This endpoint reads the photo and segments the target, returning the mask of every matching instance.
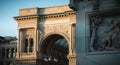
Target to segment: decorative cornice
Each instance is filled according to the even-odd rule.
[[[26,16],[17,16],[13,18],[16,20],[26,20],[31,19],[35,19],[39,17],[38,15],[28,15]]]
[[[45,18],[53,18],[66,17],[67,16],[76,14],[76,12],[74,11],[65,11],[67,12],[59,13],[49,14],[40,16],[40,17]]]
[[[72,10],[77,11],[78,11],[78,7],[77,9],[76,7],[71,5],[70,3],[69,6]]]
[[[41,19],[46,18],[44,19],[49,18],[56,18],[63,17],[71,15],[75,15],[77,13],[74,11],[64,11],[66,12],[58,13],[51,14],[41,15],[31,15],[21,16],[17,16],[13,18],[16,20],[22,20],[35,19],[39,19],[37,18]]]

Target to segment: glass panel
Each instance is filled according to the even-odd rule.
[[[25,47],[24,52],[27,52],[28,43],[28,39],[25,39]]]
[[[9,50],[8,48],[6,54],[7,52],[7,59],[9,56]]]
[[[2,49],[2,57],[5,58],[5,49]]]
[[[13,59],[14,55],[14,48],[12,48],[11,51],[11,56]]]
[[[33,50],[33,38],[30,38],[29,43],[30,41],[30,46],[29,51],[32,52]]]
[[[54,43],[57,44],[63,47],[67,48],[67,41],[63,38],[59,39]]]

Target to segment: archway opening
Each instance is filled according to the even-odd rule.
[[[68,52],[69,54],[68,49],[69,49],[68,46],[68,42],[63,36],[56,34],[52,35],[51,35],[46,38],[43,42],[41,48],[41,56],[42,54],[41,59],[42,63],[41,61],[42,64],[40,65],[68,65],[68,61],[69,62],[67,58]]]

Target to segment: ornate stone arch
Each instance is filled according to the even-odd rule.
[[[40,43],[39,44],[38,51],[39,49],[38,53],[39,51],[38,55],[38,59],[39,57],[38,64],[40,62],[42,64],[46,63],[46,61],[50,61],[49,58],[56,62],[54,59],[56,59],[58,64],[62,62],[65,62],[61,64],[69,65],[68,64],[69,61],[67,57],[69,54],[69,46],[71,42],[70,43],[70,39],[68,35],[63,32],[59,32],[55,31],[57,32],[51,32],[44,35]],[[54,62],[53,63],[54,65]]]
[[[39,54],[40,52],[41,47],[42,49],[42,45],[45,39],[50,36],[53,35],[59,35],[63,37],[67,40],[68,44],[67,43],[68,47],[69,50],[70,41],[70,38],[66,33],[62,32],[51,32],[44,35],[44,36],[39,43],[38,47],[39,45],[38,50]]]

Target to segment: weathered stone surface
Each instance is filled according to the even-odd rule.
[[[34,64],[40,65],[41,64],[45,65],[46,64],[45,61],[49,61],[48,60],[53,59],[55,62],[53,64],[56,62],[58,63],[56,64],[62,64],[68,65],[72,64],[76,65],[76,60],[75,43],[75,31],[76,17],[75,15],[76,13],[66,5],[62,5],[64,6],[58,6],[43,8],[28,8],[20,9],[20,11],[19,16],[14,17],[15,19],[18,23],[19,41],[17,49],[18,53],[17,51],[16,61],[15,64],[18,65],[23,65],[28,64],[28,65],[33,63]],[[62,40],[61,44],[60,41],[58,44],[57,40]],[[50,57],[48,58],[50,59],[46,60],[46,57]],[[32,42],[30,42],[30,39],[32,39]],[[30,50],[31,48],[32,50],[32,51]],[[32,44],[32,48],[31,46]],[[55,43],[52,43],[53,42]]]
[[[81,1],[79,0],[79,2],[70,4],[72,7],[77,9],[76,16],[76,43],[77,61],[77,65],[120,65],[120,61],[119,63],[120,57],[120,51],[119,44],[120,46],[118,39],[120,38],[119,33],[120,28],[119,21],[120,21],[119,18],[120,15],[119,12],[120,7],[119,6],[116,2],[120,3],[116,0],[85,0]],[[71,2],[73,1],[75,0],[71,0]],[[110,25],[110,21],[112,22]],[[112,32],[116,30],[116,32]]]

